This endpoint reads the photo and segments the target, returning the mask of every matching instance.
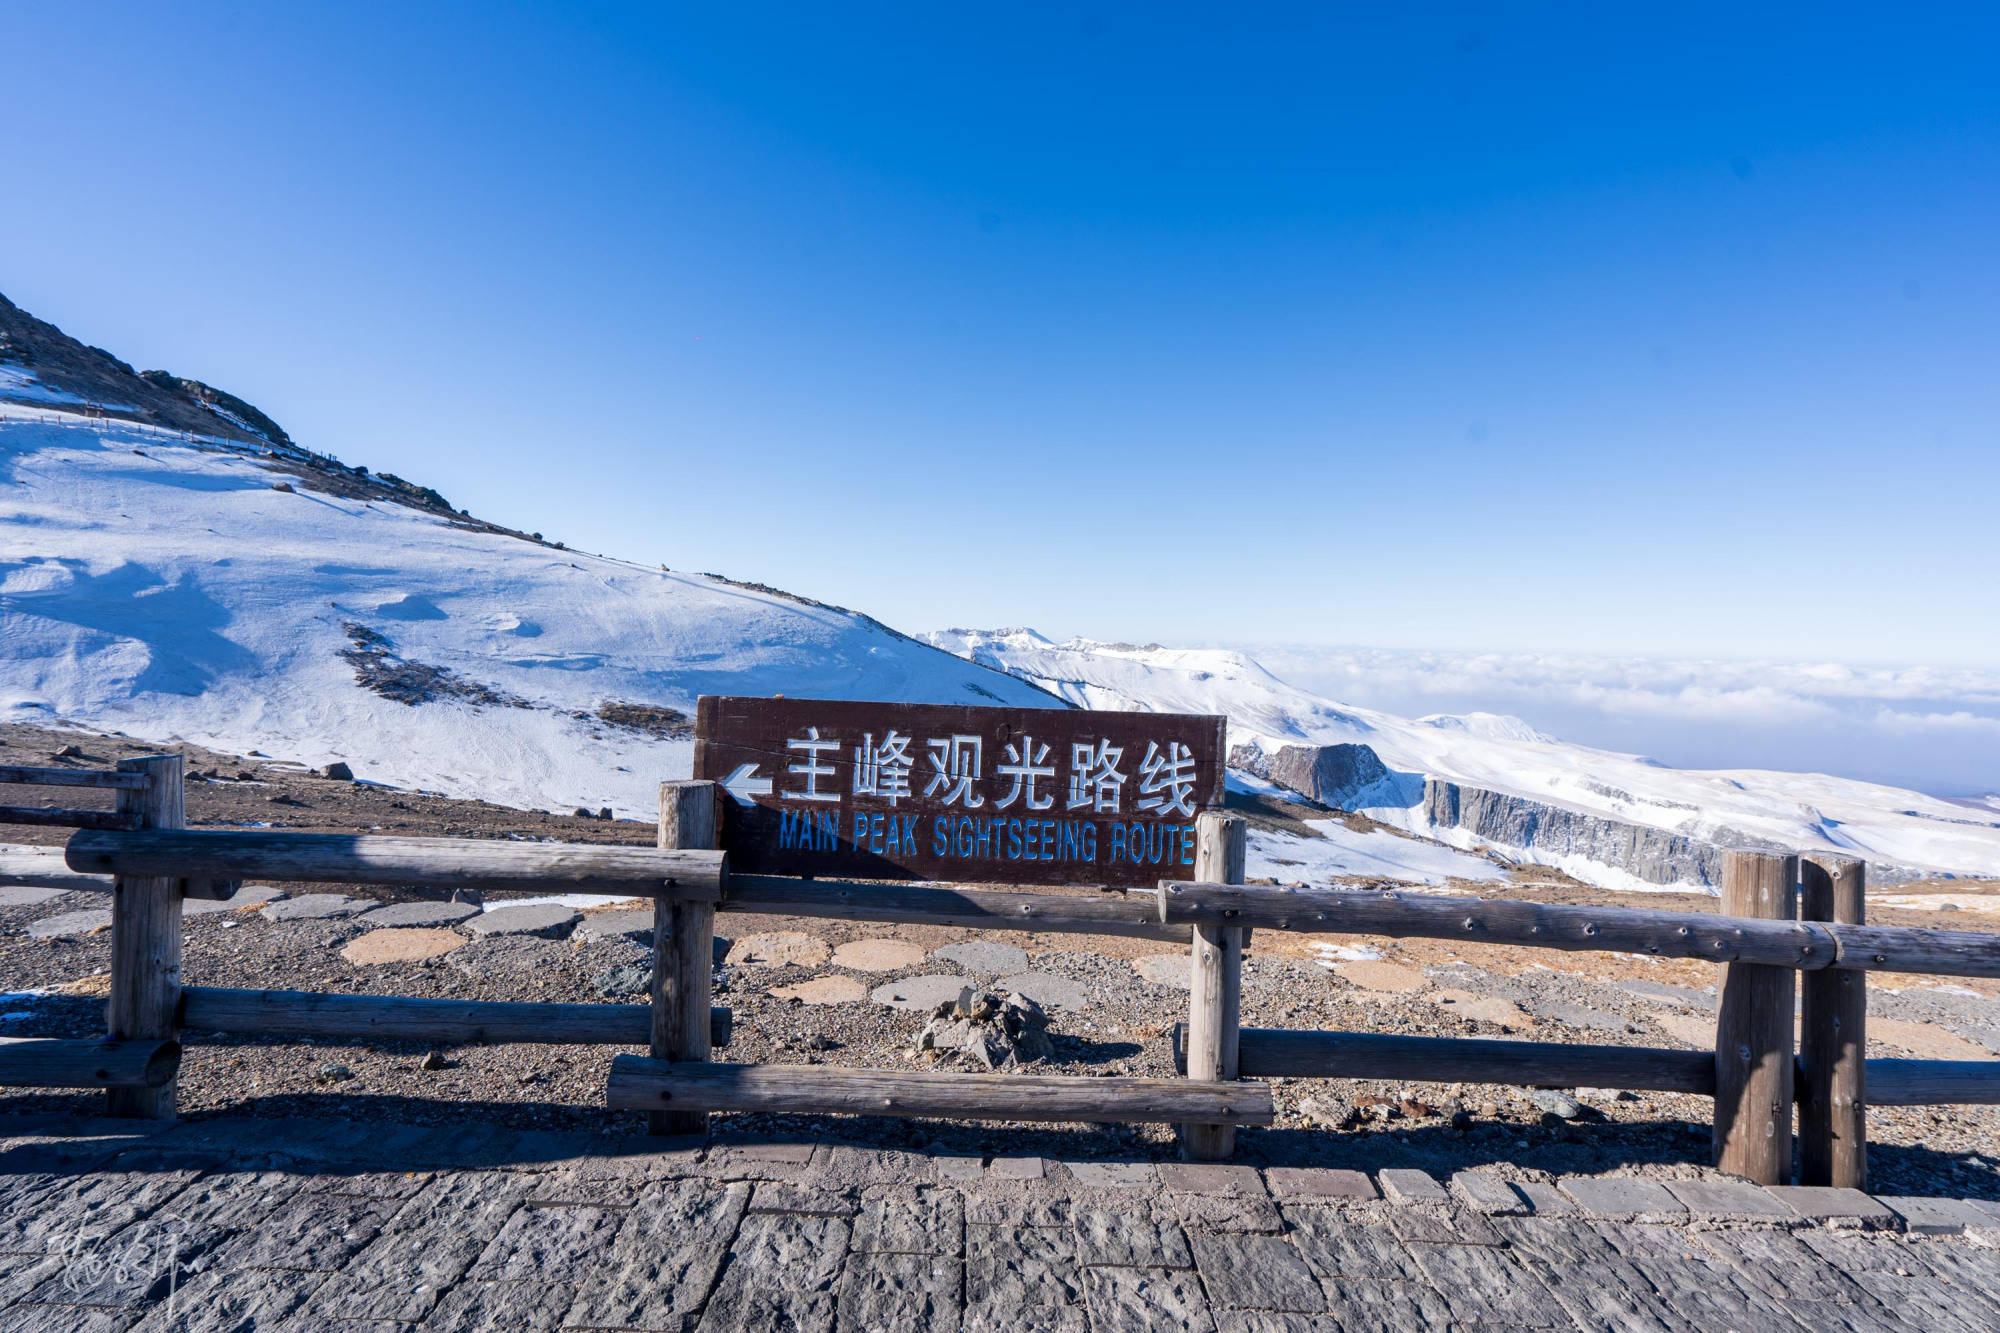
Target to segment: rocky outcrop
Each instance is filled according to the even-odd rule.
[[[1284,746],[1268,752],[1256,746],[1237,746],[1229,756],[1230,766],[1284,787],[1324,806],[1350,810],[1365,804],[1379,804],[1395,777],[1370,747],[1358,743],[1317,746]]]
[[[1650,884],[1720,885],[1723,851],[1717,844],[1671,831],[1609,819],[1506,793],[1427,778],[1424,785],[1424,822],[1432,827],[1462,829],[1498,846],[1531,852],[1537,860],[1552,861],[1571,857],[1618,869]],[[1732,840],[1739,846],[1749,846],[1753,839]]]
[[[1573,860],[1605,866],[1651,884],[1719,886],[1724,847],[1715,842],[1664,829],[1607,818],[1516,795],[1389,769],[1370,746],[1359,744],[1277,747],[1238,746],[1230,755],[1231,766],[1287,788],[1319,804],[1346,811],[1419,808],[1416,829],[1463,830],[1500,850],[1522,853],[1524,859],[1558,866]],[[1731,837],[1730,846],[1759,846],[1757,839]]]

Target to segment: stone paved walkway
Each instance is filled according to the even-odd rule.
[[[1480,1171],[1441,1181],[1414,1170],[1377,1172],[939,1157],[821,1143],[686,1142],[324,1121],[208,1120],[160,1129],[106,1121],[0,1119],[0,1328],[12,1333],[147,1330],[913,1330],[1217,1330],[1244,1333],[1534,1329],[1992,1332],[2000,1319],[2000,1212],[1985,1204],[1592,1177],[1516,1188]]]

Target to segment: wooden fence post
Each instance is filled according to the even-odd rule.
[[[711,1013],[714,925],[714,904],[655,898],[650,1056],[668,1061],[706,1061],[711,1053]],[[662,782],[659,798],[658,847],[669,850],[711,850],[719,847],[718,785],[710,781]],[[648,1113],[649,1134],[703,1133],[707,1118],[700,1112],[654,1111]]]
[[[182,936],[182,898],[179,877],[119,877],[113,884],[111,990],[107,1006],[107,1028],[112,1039],[171,1041],[176,1035],[181,988]],[[178,754],[120,760],[117,770],[146,774],[150,783],[143,789],[117,791],[117,809],[138,814],[143,828],[184,829],[184,759]],[[174,1119],[177,1081],[169,1081],[158,1087],[129,1087],[108,1089],[108,1114],[120,1117],[169,1120]]]
[[[1806,972],[1802,977],[1802,1024],[1800,1050],[1799,1167],[1801,1184],[1867,1188],[1865,1067],[1866,971],[1830,968]],[[1864,925],[1865,864],[1857,859],[1830,857],[1810,857],[1801,864],[1801,919]]]
[[[1792,1173],[1792,1115],[1795,1073],[1792,1047],[1795,981],[1793,968],[1732,962],[1722,965],[1717,1035],[1713,1143],[1713,1161],[1721,1169],[1764,1185],[1787,1183]],[[1737,917],[1788,919],[1794,917],[1799,858],[1789,855],[1733,851],[1726,856],[1721,911]]]
[[[1238,1076],[1243,928],[1205,922],[1194,925],[1191,948],[1190,1011],[1186,1049],[1187,1076],[1194,1081],[1234,1081]],[[1247,822],[1242,816],[1210,811],[1197,815],[1195,879],[1203,882],[1238,884],[1244,883],[1247,845]],[[1187,1124],[1182,1127],[1185,1156],[1194,1161],[1210,1161],[1230,1158],[1235,1148],[1235,1126],[1214,1124]]]

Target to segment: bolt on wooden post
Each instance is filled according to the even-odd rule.
[[[1795,1072],[1792,1047],[1795,975],[1790,967],[1730,962],[1721,966],[1712,1160],[1720,1169],[1766,1185],[1787,1183],[1792,1169],[1792,1116]],[[1794,915],[1799,862],[1797,856],[1749,852],[1729,852],[1725,864],[1721,911],[1730,916],[1790,920]]]
[[[653,944],[651,1057],[671,1061],[707,1061],[711,1052],[711,1023],[714,904],[655,898]],[[710,850],[719,847],[717,784],[708,781],[662,782],[659,799],[658,847],[668,850]],[[701,1112],[649,1111],[648,1130],[655,1135],[704,1133],[707,1119]]]
[[[1190,961],[1190,1016],[1187,1033],[1186,1062],[1188,1079],[1211,1082],[1235,1081],[1239,1071],[1240,1002],[1243,928],[1204,922],[1194,925]],[[1197,815],[1195,879],[1208,883],[1243,884],[1247,847],[1247,822],[1240,816],[1210,811]],[[1215,1124],[1187,1124],[1182,1127],[1185,1156],[1197,1161],[1226,1159],[1234,1153],[1235,1126]]]
[[[182,898],[180,878],[118,876],[113,882],[111,990],[106,1012],[109,1035],[115,1039],[173,1040],[176,1033],[181,990],[182,942]],[[144,774],[150,781],[144,789],[117,791],[117,809],[138,814],[143,828],[184,829],[184,760],[177,754],[121,760],[117,770]],[[175,1115],[177,1081],[158,1086],[108,1089],[108,1113],[120,1117],[171,1120]]]
[[[1826,967],[1802,975],[1799,1107],[1799,1183],[1866,1189],[1866,1096],[1865,1073],[1866,971]],[[1801,862],[1800,918],[1854,925],[1865,924],[1865,863],[1850,858],[1812,857]]]

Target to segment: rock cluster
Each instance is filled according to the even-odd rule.
[[[1047,1017],[1040,1005],[1020,993],[999,994],[966,986],[955,999],[940,1003],[913,1043],[916,1057],[935,1063],[955,1063],[965,1068],[989,1070],[1031,1064],[1051,1057],[1054,1048],[1047,1031]]]

